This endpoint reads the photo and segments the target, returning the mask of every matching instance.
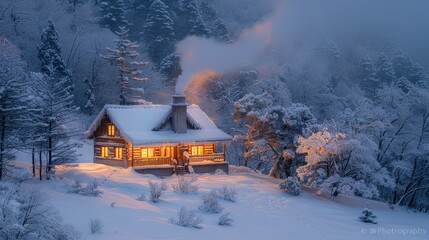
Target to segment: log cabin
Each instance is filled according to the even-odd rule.
[[[219,168],[228,174],[228,166],[225,153],[227,143],[231,141],[232,137],[219,129],[197,105],[188,105],[185,95],[173,95],[173,103],[169,105],[106,105],[95,119],[85,134],[85,138],[94,140],[94,163],[127,168],[132,166],[138,173],[161,175],[180,174],[188,172],[203,173],[213,173]]]

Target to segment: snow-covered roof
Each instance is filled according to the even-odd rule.
[[[192,129],[188,128],[186,133],[174,133],[170,127],[162,127],[164,123],[168,122],[171,115],[172,107],[169,105],[140,105],[136,106],[116,105],[106,105],[93,122],[85,134],[85,138],[92,138],[95,132],[101,123],[102,119],[106,115],[120,131],[122,136],[134,145],[148,145],[187,142],[227,141],[231,140],[232,137],[218,128],[202,110],[196,105],[188,105],[187,112],[188,123],[194,126]]]

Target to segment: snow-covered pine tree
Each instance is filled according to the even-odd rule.
[[[200,11],[204,21],[210,29],[211,28],[212,28],[214,24],[214,22],[218,19],[218,15],[212,4],[212,1],[204,0],[202,1],[201,1],[199,5]]]
[[[68,70],[66,65],[63,59],[57,31],[55,30],[55,26],[52,20],[48,20],[48,26],[44,30],[41,35],[41,44],[37,46],[38,52],[38,57],[41,62],[41,72],[52,78],[57,79],[57,81],[64,81],[71,94],[73,92],[74,86],[71,76],[71,74]]]
[[[228,43],[232,41],[228,28],[226,26],[224,21],[220,18],[219,18],[215,20],[212,29],[212,33],[213,37],[219,41]]]
[[[146,20],[144,26],[144,37],[148,46],[148,51],[151,58],[154,63],[158,66],[160,65],[164,58],[174,52],[174,39],[175,41],[174,26],[173,28],[174,23],[170,16],[168,11],[168,7],[163,1],[159,0],[154,0],[149,9]]]
[[[375,220],[376,216],[373,214],[372,210],[368,207],[366,208],[362,211],[362,215],[359,217],[360,221],[367,223],[377,224],[377,222]]]
[[[80,146],[80,143],[74,141],[73,137],[77,136],[80,132],[74,125],[76,119],[75,115],[79,109],[73,105],[73,97],[68,89],[66,79],[57,80],[41,73],[31,73],[32,82],[32,86],[35,108],[44,109],[34,116],[33,122],[40,124],[36,129],[34,135],[38,137],[39,147],[39,151],[46,153],[46,173],[49,173],[53,166],[64,163],[73,162],[77,158],[76,148]]]
[[[86,102],[84,106],[84,108],[86,112],[88,115],[92,115],[93,113],[94,104],[95,100],[95,96],[94,94],[95,88],[88,78],[87,77],[84,81],[85,84],[87,84],[87,88],[88,87],[84,94],[85,97],[87,101]]]
[[[376,77],[376,70],[374,65],[370,57],[369,56],[365,56],[360,60],[359,75],[360,87],[365,91],[366,95],[370,98],[374,98],[376,90],[379,86],[379,81]]]
[[[415,63],[412,68],[408,77],[408,80],[412,83],[420,85],[418,86],[424,86],[425,88],[425,80],[427,81],[429,78],[429,76],[424,67],[422,67],[419,63]],[[427,82],[426,83],[427,85]]]
[[[393,68],[392,63],[388,57],[383,53],[381,53],[378,58],[375,64],[376,70],[376,78],[380,80],[380,83],[389,83],[393,82],[396,78],[395,76],[395,72]]]
[[[160,66],[159,70],[161,74],[168,78],[169,82],[169,83],[173,84],[175,83],[174,79],[176,79],[182,72],[182,70],[180,64],[180,57],[177,53],[172,53],[164,58],[161,63]]]
[[[120,103],[121,105],[144,104],[148,103],[141,98],[144,92],[144,88],[139,88],[131,87],[130,84],[131,80],[136,81],[145,81],[148,79],[140,77],[142,73],[139,69],[147,64],[146,62],[134,61],[140,54],[135,50],[140,46],[135,42],[133,42],[128,39],[128,30],[124,27],[120,27],[118,32],[116,33],[119,38],[115,40],[116,44],[116,49],[106,48],[108,53],[102,57],[110,61],[110,62],[118,67],[118,78]]]
[[[399,49],[394,54],[392,60],[392,65],[397,79],[404,77],[409,78],[410,75],[413,68],[413,62],[408,54],[404,53],[403,51]]]
[[[116,33],[120,31],[120,27],[124,26],[128,26],[129,24],[125,16],[126,16],[127,11],[126,10],[126,6],[124,2],[124,0],[102,0],[100,3],[100,8],[99,8],[101,16],[100,17],[100,24],[104,27],[105,27],[109,28],[112,32]]]
[[[211,34],[210,30],[206,25],[201,14],[199,7],[195,0],[181,0],[179,3],[179,11],[178,16],[181,21],[177,21],[176,34],[178,41],[189,35],[194,35],[203,37],[207,37]]]
[[[25,86],[26,84],[25,65],[19,57],[6,54],[0,52],[0,180],[4,177],[7,170],[13,163],[15,150],[22,147],[23,128],[26,126],[27,120],[26,118],[28,110],[27,105],[28,99]]]
[[[148,13],[153,0],[133,0],[131,6],[132,7],[131,14],[133,14],[131,23],[129,27],[130,29],[130,38],[136,40],[141,41],[143,36],[145,22],[147,18]]]

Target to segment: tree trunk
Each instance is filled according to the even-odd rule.
[[[3,114],[2,118],[1,127],[1,131],[0,148],[0,180],[2,180],[3,176],[4,167],[5,163],[4,156],[4,149],[5,131],[5,117]]]
[[[42,152],[40,148],[39,153],[39,178],[41,182],[42,179]]]
[[[52,158],[52,135],[51,137],[52,129],[52,124],[50,121],[49,126],[49,130],[50,136],[48,138],[48,160],[46,169],[47,171],[45,172],[49,173],[51,170]],[[48,181],[49,179],[49,174],[48,175]]]
[[[33,177],[37,176],[35,174],[35,149],[33,146],[32,151],[32,171]]]

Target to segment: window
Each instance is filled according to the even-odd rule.
[[[174,157],[174,147],[166,146],[168,147],[163,147],[162,156],[169,157]]]
[[[122,153],[123,151],[122,147],[115,147],[115,158],[122,159]]]
[[[154,157],[154,148],[141,148],[141,158],[149,158]]]
[[[108,147],[103,146],[102,148],[101,146],[101,157],[107,158],[109,154],[108,153]]]
[[[199,145],[197,146],[191,146],[191,155],[203,155],[204,153],[204,147],[203,145]]]
[[[113,124],[109,124],[108,127],[107,135],[110,136],[115,136],[115,126]]]

